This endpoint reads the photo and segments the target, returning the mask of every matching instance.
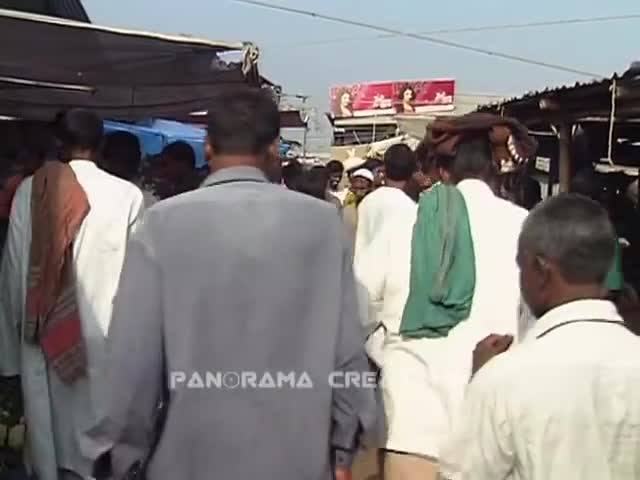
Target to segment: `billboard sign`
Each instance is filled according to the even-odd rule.
[[[446,79],[441,80],[404,81],[367,83],[337,86],[331,89],[331,110],[334,118],[363,117],[377,115],[392,115],[398,113],[424,113],[454,110],[455,80]]]

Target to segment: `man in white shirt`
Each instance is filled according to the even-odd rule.
[[[61,158],[68,166],[50,165],[45,168],[65,171],[68,184],[77,192],[83,207],[82,221],[64,233],[70,242],[65,249],[65,265],[69,260],[70,281],[75,294],[65,297],[73,306],[73,315],[62,316],[59,325],[66,327],[53,331],[53,316],[69,310],[69,304],[58,305],[46,315],[38,315],[39,325],[34,335],[29,333],[32,315],[32,303],[26,304],[33,290],[45,290],[32,274],[35,266],[30,263],[31,244],[58,245],[60,240],[53,236],[32,234],[45,230],[42,226],[60,219],[68,219],[76,208],[75,204],[55,201],[64,198],[65,187],[55,182],[40,182],[39,173],[26,179],[18,189],[13,202],[7,239],[0,270],[0,376],[21,375],[31,465],[39,480],[90,479],[96,446],[87,442],[85,434],[99,423],[104,415],[104,363],[106,355],[106,336],[111,318],[112,304],[124,260],[127,241],[142,213],[142,194],[136,186],[100,170],[95,162],[103,137],[103,121],[90,111],[72,110],[61,118],[58,133],[63,146]],[[68,365],[74,352],[85,352],[77,357],[79,374],[70,379],[60,374],[65,358]],[[41,187],[53,201],[46,204],[48,216],[37,226],[39,200],[36,194]],[[54,255],[52,247],[45,255]],[[70,350],[77,343],[78,350]],[[51,278],[44,272],[42,278]]]
[[[454,155],[449,152],[438,153],[438,160],[445,183],[455,184],[464,201],[474,256],[473,270],[475,281],[468,311],[460,322],[443,335],[419,336],[403,328],[412,296],[416,305],[426,308],[431,296],[418,288],[413,290],[414,272],[420,273],[425,265],[439,264],[446,257],[436,252],[418,232],[444,232],[455,222],[462,222],[444,205],[437,209],[441,214],[432,221],[426,213],[430,211],[436,189],[423,194],[420,199],[411,250],[411,282],[399,335],[388,339],[385,345],[385,367],[382,378],[383,392],[394,392],[393,396],[385,398],[385,409],[390,420],[385,463],[385,479],[390,480],[418,479],[423,480],[437,479],[439,472],[438,461],[442,447],[449,437],[459,415],[465,389],[471,374],[471,357],[474,346],[493,331],[518,337],[520,297],[516,258],[518,234],[528,212],[494,195],[489,185],[496,170],[488,133],[479,134],[474,131],[462,137]],[[460,277],[451,282],[457,289]],[[421,318],[429,320],[433,315],[422,314]],[[455,305],[448,299],[445,306]],[[462,245],[462,241],[456,239],[455,245]]]
[[[628,330],[613,304],[605,300],[604,280],[614,256],[615,234],[606,211],[595,202],[577,195],[562,195],[548,200],[533,210],[525,222],[519,241],[518,262],[521,268],[520,282],[523,296],[538,319],[522,343],[482,365],[491,357],[508,347],[508,341],[496,335],[480,343],[474,352],[476,373],[467,390],[462,417],[450,442],[441,455],[441,471],[444,478],[455,480],[578,480],[632,480],[640,477],[640,339]]]
[[[409,288],[410,263],[412,231],[416,220],[417,204],[406,194],[412,176],[417,169],[415,157],[409,147],[402,143],[389,148],[384,156],[386,184],[368,195],[360,204],[354,255],[354,270],[363,296],[361,309],[365,320],[365,330],[369,335],[367,349],[370,356],[381,368],[383,364],[383,348],[386,335],[397,335]]]
[[[367,196],[360,205],[359,210],[354,261],[354,269],[359,289],[362,317],[368,337],[366,344],[367,352],[385,376],[384,351],[386,340],[398,336],[399,325],[409,289],[410,262],[412,233],[416,218],[417,204],[409,197],[412,175],[418,170],[414,153],[403,143],[391,147],[385,152],[384,161],[386,183]],[[393,396],[408,394],[405,388],[393,391],[382,391],[386,401]],[[386,440],[378,437],[375,448],[386,448]],[[387,421],[393,421],[392,410],[386,410]]]

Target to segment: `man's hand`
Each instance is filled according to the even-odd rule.
[[[347,469],[343,467],[336,467],[335,474],[335,480],[352,480],[352,475],[351,470]]]
[[[472,374],[475,374],[483,366],[494,357],[508,350],[514,339],[512,335],[505,335],[491,334],[477,344],[473,353],[473,367]]]

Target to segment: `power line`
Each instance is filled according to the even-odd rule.
[[[434,30],[419,32],[420,35],[442,35],[458,33],[470,33],[483,32],[528,29],[542,27],[562,26],[623,21],[636,20],[640,20],[640,14],[631,14],[627,15],[593,17],[543,21],[525,23],[505,24],[490,25],[477,27],[468,27]],[[318,46],[334,44],[341,44],[346,42],[397,38],[400,35],[392,34],[383,34],[367,37],[346,37],[306,42],[301,42],[287,45],[295,48],[302,47]]]
[[[526,64],[533,65],[579,75],[592,78],[601,78],[604,76],[584,71],[514,55],[471,46],[422,34],[407,32],[390,28],[358,21],[326,15],[311,11],[276,5],[260,1],[252,0],[231,0],[235,2],[272,10],[279,11],[352,26],[385,33],[390,35],[406,37],[428,42],[439,45],[508,60]]]

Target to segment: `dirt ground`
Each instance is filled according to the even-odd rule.
[[[379,474],[377,453],[377,449],[370,449],[366,450],[361,450],[355,458],[352,472],[353,474],[353,480],[379,480],[382,478]]]

